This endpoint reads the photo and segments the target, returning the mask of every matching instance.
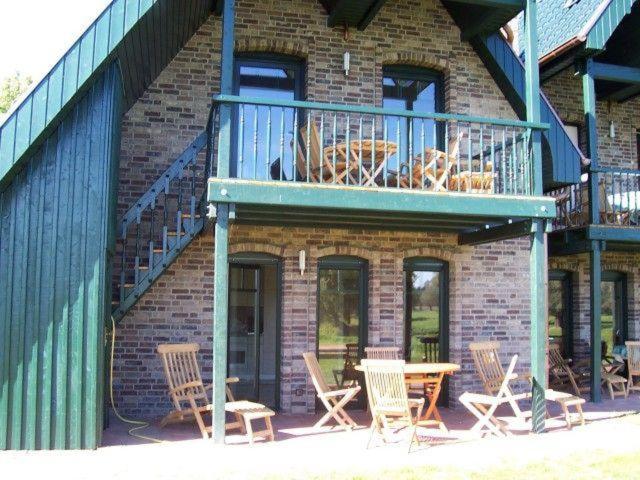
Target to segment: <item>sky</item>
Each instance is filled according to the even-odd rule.
[[[35,82],[42,78],[90,24],[91,24],[111,0],[0,0],[0,79],[13,74],[17,71],[26,76],[31,76]]]

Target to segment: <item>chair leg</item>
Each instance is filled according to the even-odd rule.
[[[269,437],[271,441],[275,441],[275,438],[271,420],[271,417],[269,416],[265,416],[267,417],[264,417],[266,427],[269,432]]]
[[[247,417],[244,417],[245,426],[248,438],[249,443],[251,446],[254,442],[254,436],[252,427],[251,422]]]

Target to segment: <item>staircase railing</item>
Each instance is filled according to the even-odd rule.
[[[112,300],[114,318],[119,319],[134,305],[141,296],[203,228],[205,219],[203,200],[210,169],[213,146],[211,134],[217,110],[214,106],[211,110],[206,130],[199,134],[190,144],[123,216],[119,223],[119,232],[115,279],[116,287],[113,292],[118,296]]]

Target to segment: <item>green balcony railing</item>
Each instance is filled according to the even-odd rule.
[[[589,175],[595,175],[597,179],[597,224],[624,227],[640,227],[640,170],[598,167],[593,169],[590,173],[584,175],[581,183],[550,192],[549,195],[556,199],[556,218],[554,222],[554,229],[558,230],[583,227],[590,224]]]
[[[251,180],[327,184],[345,187],[386,188],[438,192],[515,195],[531,195],[533,191],[531,139],[534,132],[544,129],[546,125],[513,120],[485,118],[451,114],[432,113],[309,102],[261,99],[222,95],[215,98],[213,108],[223,104],[232,105],[232,134],[231,177]],[[209,169],[215,176],[217,156],[213,153]],[[214,129],[212,139],[218,138]]]

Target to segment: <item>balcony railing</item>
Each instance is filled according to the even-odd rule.
[[[213,109],[222,104],[232,104],[232,134],[231,177],[248,180],[332,185],[347,187],[402,189],[437,192],[514,195],[532,195],[532,168],[531,139],[534,131],[544,129],[545,125],[514,120],[496,119],[449,114],[431,113],[308,102],[250,98],[234,96],[218,96],[214,101]],[[211,172],[215,173],[217,155],[213,155]]]
[[[640,205],[640,171],[624,169],[598,167],[588,174],[597,176],[597,190],[598,207],[597,224],[625,227],[640,227],[639,217]],[[556,230],[582,227],[590,224],[589,180],[586,174],[581,184],[563,188],[551,192],[548,194],[556,198],[556,218],[553,225]]]

